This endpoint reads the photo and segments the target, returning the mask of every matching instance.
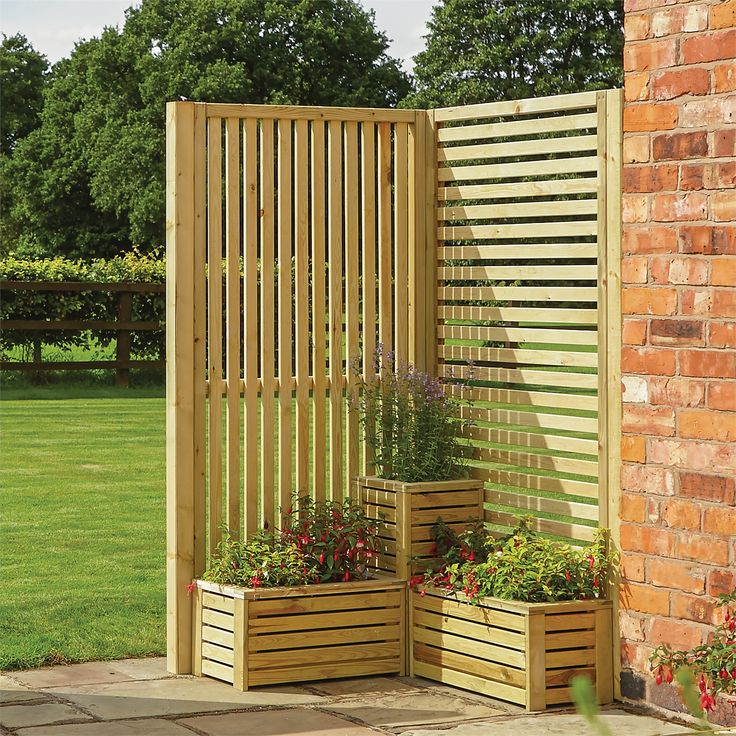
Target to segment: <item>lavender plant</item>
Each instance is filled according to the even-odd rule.
[[[372,453],[371,463],[377,475],[383,478],[408,482],[450,480],[463,477],[465,461],[463,445],[458,436],[467,422],[459,419],[460,401],[447,395],[440,381],[410,364],[397,364],[393,352],[384,353],[379,344],[374,355],[375,376],[365,379],[359,370],[360,360],[353,360],[353,370],[358,378],[356,391],[350,398],[351,410],[359,412],[366,442]]]

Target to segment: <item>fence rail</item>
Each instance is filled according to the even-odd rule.
[[[133,294],[165,293],[166,284],[137,282],[29,282],[13,280],[1,280],[0,291],[6,293],[10,291],[63,292],[69,293],[88,292],[113,293],[117,295],[117,320],[41,320],[37,319],[21,320],[0,320],[0,331],[10,330],[36,332],[71,330],[76,331],[117,331],[116,354],[115,360],[43,361],[41,355],[42,340],[39,336],[33,339],[33,361],[0,361],[0,370],[31,372],[59,370],[115,369],[117,386],[128,387],[130,369],[147,367],[160,368],[165,367],[165,360],[131,360],[131,332],[162,330],[164,326],[160,321],[133,320]]]

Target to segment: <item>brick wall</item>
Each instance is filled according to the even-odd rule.
[[[685,649],[705,641],[714,618],[714,596],[736,587],[736,58],[736,0],[677,3],[673,0],[625,0],[625,78],[623,204],[623,409],[621,537],[623,575],[621,624],[624,694],[675,708],[680,699],[634,673],[648,672],[648,655],[662,641]]]

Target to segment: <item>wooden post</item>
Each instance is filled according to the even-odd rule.
[[[128,365],[130,361],[131,337],[131,333],[130,329],[120,329],[117,331],[116,354],[116,360],[118,364],[116,371],[116,382],[118,387],[128,388],[130,371]],[[119,292],[118,298],[117,321],[129,324],[132,320],[132,293],[128,292]]]
[[[171,673],[184,674],[192,672],[192,605],[186,588],[194,576],[194,491],[195,487],[194,346],[195,333],[194,310],[194,241],[195,226],[194,145],[194,102],[167,103],[166,130],[167,135],[166,178],[167,191],[166,238],[167,253],[166,332],[167,356],[166,378],[167,434],[167,668]]]
[[[425,297],[423,324],[424,334],[418,333],[418,338],[425,341],[424,370],[437,376],[437,346],[438,342],[436,324],[437,290],[437,167],[437,125],[434,111],[426,111],[425,116],[425,130],[424,141],[425,145],[424,162],[424,197],[423,210],[425,215],[424,296]]]

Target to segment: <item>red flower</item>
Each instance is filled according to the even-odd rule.
[[[347,582],[348,581],[350,580],[350,572],[346,570],[343,576],[343,581]]]
[[[320,564],[324,564],[325,560],[325,557],[324,552],[321,552],[319,558],[319,562]]]
[[[189,595],[191,595],[195,589],[196,587],[196,581],[193,580],[190,584],[187,585],[187,590]]]

